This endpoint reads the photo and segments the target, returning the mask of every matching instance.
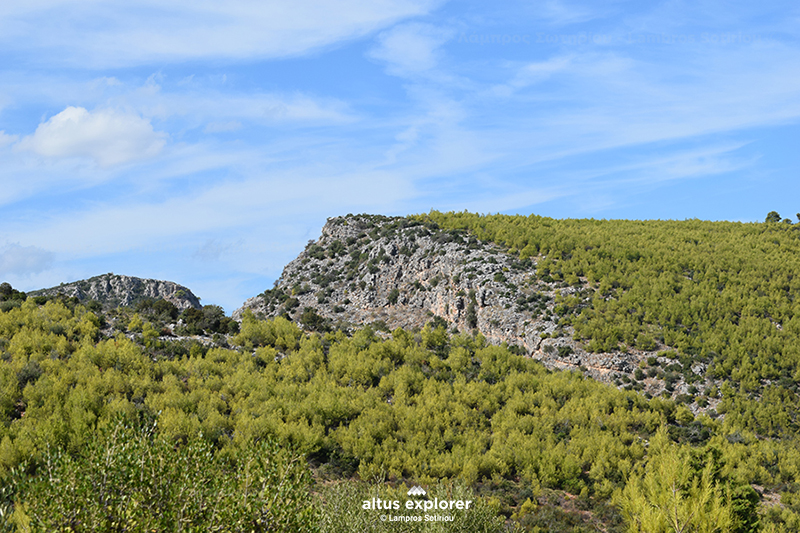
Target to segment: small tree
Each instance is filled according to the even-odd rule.
[[[308,330],[322,332],[330,331],[330,329],[325,318],[319,315],[314,308],[309,307],[305,307],[303,312],[298,321]]]
[[[770,211],[766,217],[765,222],[781,222],[782,218],[780,214],[779,213],[775,211]]]
[[[466,319],[467,325],[471,330],[477,327],[478,320],[477,311],[477,305],[476,294],[474,290],[469,290],[469,302],[467,306],[466,315]]]
[[[394,305],[397,303],[400,293],[400,291],[396,288],[394,288],[388,293],[387,300],[389,304]]]
[[[650,441],[650,458],[646,466],[644,475],[632,475],[619,498],[619,502],[630,533],[731,533],[735,527],[729,500],[724,497],[722,488],[714,481],[714,464],[709,460],[700,474],[693,468],[687,451],[671,443],[668,438],[666,428],[662,426]]]

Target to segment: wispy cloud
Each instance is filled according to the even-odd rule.
[[[213,120],[217,122],[235,120],[241,122],[277,124],[294,122],[307,124],[348,122],[354,118],[345,103],[333,98],[323,98],[301,93],[287,94],[267,94],[261,93],[237,94],[233,91],[222,92],[215,88],[201,87],[196,90],[184,90],[174,87],[164,91],[160,86],[151,85],[132,90],[117,97],[119,101],[136,106],[149,116],[160,119],[177,118],[185,118],[189,120]]]
[[[743,205],[750,205],[754,182],[784,160],[792,176],[793,147],[769,158],[776,136],[788,146],[800,119],[800,49],[792,34],[798,10],[787,2],[768,8],[718,2],[641,4],[568,0],[493,5],[416,0],[261,2],[241,0],[215,5],[205,2],[38,0],[0,3],[0,43],[6,60],[0,70],[0,156],[4,161],[0,194],[0,242],[25,243],[8,249],[8,263],[24,283],[57,283],[63,277],[118,270],[190,281],[231,307],[265,288],[329,216],[363,211],[396,214],[441,209],[512,212],[547,211],[555,216],[621,216],[664,204],[657,216],[683,216],[681,190],[712,182],[721,190],[738,179]]]
[[[235,131],[231,126],[250,124],[267,124],[278,125],[296,123],[303,125],[347,123],[358,118],[348,103],[337,98],[299,91],[279,91],[269,92],[228,87],[224,82],[212,79],[195,80],[187,84],[177,78],[158,73],[150,76],[144,81],[134,78],[123,81],[116,78],[63,79],[58,75],[12,73],[6,76],[8,82],[3,89],[6,98],[17,107],[32,99],[53,107],[68,108],[49,120],[59,124],[49,124],[45,127],[52,128],[61,123],[81,122],[86,128],[92,117],[96,127],[102,120],[119,122],[125,114],[130,122],[138,114],[140,119],[151,121],[180,120],[180,126],[207,127],[210,132]],[[81,109],[100,107],[86,115]],[[0,146],[5,138],[0,136]]]
[[[53,264],[55,255],[51,252],[34,246],[22,246],[17,243],[0,246],[0,276],[17,276],[24,277],[39,273],[49,269]]]
[[[455,34],[452,30],[428,24],[412,23],[396,26],[378,36],[378,45],[370,51],[369,57],[386,63],[388,73],[403,77],[414,76],[429,72],[437,67],[440,57],[438,48]]]
[[[178,0],[166,3],[147,0],[133,4],[121,1],[103,2],[86,2],[82,0],[42,0],[37,2],[5,3],[0,8],[0,42],[6,51],[28,54],[35,50],[37,62],[96,68],[215,58],[271,58],[293,56],[375,31],[408,17],[425,14],[438,3],[431,0],[346,0],[342,1],[280,0],[267,3],[254,0],[235,0],[221,3]]]
[[[196,249],[192,256],[195,259],[205,262],[218,261],[222,258],[224,254],[229,253],[233,248],[235,244],[228,242],[224,242],[217,239],[207,239],[203,244]]]
[[[18,136],[14,135],[7,135],[4,131],[0,130],[0,147],[2,147],[13,143],[18,140]]]
[[[506,84],[493,86],[491,91],[477,96],[473,101],[477,108],[489,108],[495,103],[506,109],[503,120],[504,136],[511,137],[511,151],[517,154],[527,153],[531,160],[571,157],[575,154],[664,141],[675,141],[709,134],[784,123],[800,119],[800,58],[794,49],[776,44],[737,47],[733,50],[720,50],[713,47],[694,49],[675,47],[675,61],[665,64],[646,57],[623,56],[624,50],[601,52],[591,51],[554,56],[546,60],[520,65]],[[520,149],[521,142],[529,148],[525,153]]]
[[[555,26],[563,26],[571,24],[582,23],[598,17],[603,11],[596,8],[591,8],[586,5],[580,5],[576,2],[566,2],[562,0],[546,0],[535,5],[535,10],[540,17],[548,21]]]
[[[203,131],[207,133],[223,133],[232,132],[242,129],[242,123],[235,120],[220,122],[211,122],[207,124]]]

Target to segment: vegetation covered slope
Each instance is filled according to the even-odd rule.
[[[679,371],[685,373],[702,364],[706,375],[723,383],[719,388],[705,392],[725,398],[717,410],[732,420],[765,436],[795,435],[798,430],[797,394],[800,378],[800,225],[777,223],[751,224],[697,221],[635,221],[557,220],[540,217],[479,216],[467,213],[431,213],[421,218],[429,218],[445,229],[466,229],[480,238],[502,245],[521,258],[538,257],[539,276],[569,284],[588,283],[594,293],[586,306],[564,316],[588,350],[623,350],[657,341],[673,349]]]
[[[685,403],[695,412],[738,415],[766,408],[762,403],[732,410],[732,404],[765,398],[792,403],[797,392],[800,319],[794,315],[799,227],[787,223],[743,224],[716,222],[554,220],[541,217],[513,217],[434,212],[411,218],[353,215],[329,219],[320,237],[287,266],[275,287],[248,301],[244,307],[264,316],[284,316],[314,331],[372,323],[376,328],[419,328],[434,315],[455,331],[479,330],[491,344],[507,343],[512,349],[544,361],[550,368],[576,368],[597,379]],[[764,435],[795,431],[796,412],[749,417],[745,425]]]
[[[254,504],[232,509],[245,529],[269,523],[279,530],[348,530],[404,530],[376,524],[375,516],[351,509],[365,495],[404,491],[403,482],[445,487],[458,478],[483,502],[484,531],[498,531],[497,513],[507,524],[531,531],[694,531],[743,532],[800,530],[800,445],[797,422],[797,320],[795,316],[797,230],[787,223],[746,224],[687,222],[572,221],[432,212],[411,226],[503,248],[509,255],[489,264],[511,265],[530,261],[535,282],[559,292],[544,306],[558,332],[585,349],[623,354],[657,348],[628,379],[631,390],[652,379],[697,385],[678,401],[605,386],[576,372],[552,372],[506,345],[491,345],[477,329],[456,334],[443,317],[429,316],[430,323],[384,333],[350,324],[344,330],[295,304],[298,319],[311,333],[282,317],[263,321],[243,311],[240,330],[213,313],[195,312],[196,331],[217,334],[200,342],[170,337],[168,324],[178,313],[162,301],[106,313],[69,299],[31,298],[2,286],[0,329],[0,528],[60,516],[78,509],[116,509],[150,527],[173,528],[183,518],[156,520],[153,494],[166,489],[124,450],[166,462],[195,461],[203,453],[224,498]],[[237,472],[273,480],[276,471],[255,463],[250,471],[237,459],[264,455],[296,480],[287,500],[307,510],[301,526],[274,522]],[[91,500],[89,489],[82,489],[91,505],[65,497],[73,492],[48,488],[69,470],[71,487],[97,486],[96,471],[110,472],[121,499]],[[216,524],[209,493],[186,478],[174,484],[199,498],[185,502],[199,531]],[[381,258],[372,263],[368,241],[354,256],[347,253],[353,272],[389,264]],[[272,295],[277,308],[305,294],[318,299],[337,297],[299,283],[297,292]],[[480,267],[474,278],[476,294],[497,281]],[[297,453],[304,454],[318,481],[312,483],[297,466]],[[367,489],[352,479],[389,481],[390,487]],[[704,401],[718,402],[706,417],[690,410]],[[115,443],[116,427],[132,443],[130,449]],[[275,494],[276,482],[265,482],[264,495]],[[100,524],[94,530],[119,531],[119,525]],[[72,527],[66,518],[49,527]],[[165,516],[178,516],[182,510],[170,507]],[[103,512],[79,520],[103,519]]]
[[[101,333],[104,317],[81,306],[30,300],[0,315],[2,364],[0,370],[0,475],[11,490],[3,492],[2,515],[32,520],[33,509],[46,518],[82,505],[48,489],[52,469],[67,461],[78,477],[69,482],[80,488],[92,484],[91,470],[111,471],[97,460],[124,465],[114,480],[138,508],[118,511],[132,513],[147,524],[163,524],[141,507],[159,486],[141,487],[135,479],[156,483],[142,461],[131,463],[118,444],[92,453],[94,442],[107,442],[121,420],[125,427],[155,427],[156,436],[130,445],[151,450],[148,456],[170,462],[173,449],[189,462],[200,450],[224,479],[225,495],[241,491],[242,501],[255,497],[236,475],[235,458],[250,457],[263,439],[304,454],[319,475],[327,479],[410,480],[433,486],[437,480],[459,478],[479,492],[494,487],[494,510],[531,531],[617,531],[655,514],[641,505],[652,498],[651,478],[663,471],[675,477],[681,501],[693,502],[694,485],[708,493],[697,505],[732,526],[724,531],[743,531],[759,521],[759,497],[750,484],[784,493],[784,508],[761,506],[764,524],[798,526],[793,503],[800,458],[792,440],[760,440],[743,428],[726,428],[706,417],[697,421],[687,408],[662,399],[647,399],[632,391],[620,391],[571,372],[550,372],[533,360],[487,344],[481,335],[451,335],[442,327],[427,326],[417,333],[397,329],[389,340],[380,338],[369,328],[352,332],[306,333],[283,318],[263,322],[246,313],[239,333],[227,338],[232,347],[205,347],[199,343],[158,338],[155,327],[142,317],[142,333],[107,337]],[[564,513],[558,494],[582,501],[574,513]],[[310,488],[297,476],[298,492],[286,496],[294,501]],[[207,494],[184,478],[188,490],[201,499]],[[259,520],[245,508],[241,520]],[[200,513],[197,523],[208,524],[212,517]],[[329,492],[326,501],[339,501]]]
[[[233,316],[240,317],[243,310],[250,309],[258,316],[268,317],[283,316],[311,330],[324,331],[371,324],[387,333],[395,328],[420,329],[434,317],[453,332],[478,330],[492,345],[506,343],[512,350],[541,360],[550,368],[579,369],[592,377],[609,382],[625,379],[631,388],[641,388],[652,396],[664,391],[663,370],[654,371],[656,377],[643,384],[631,383],[637,365],[650,357],[666,367],[673,362],[658,355],[659,347],[656,342],[634,353],[592,353],[573,340],[571,327],[561,320],[561,315],[583,302],[590,293],[579,286],[564,286],[559,282],[536,277],[536,260],[520,260],[493,243],[480,240],[463,229],[445,230],[433,221],[375,215],[349,215],[329,219],[317,241],[310,241],[305,250],[286,266],[275,287],[249,300]],[[685,392],[688,387],[681,378],[668,387],[677,394]]]

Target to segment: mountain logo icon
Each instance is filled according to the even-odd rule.
[[[418,486],[414,486],[409,490],[407,494],[410,496],[424,496],[426,495],[426,491],[420,487]]]

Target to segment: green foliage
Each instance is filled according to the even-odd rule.
[[[15,492],[13,510],[8,519],[20,530],[109,532],[114,531],[315,531],[317,519],[309,493],[311,479],[307,467],[300,458],[267,441],[261,441],[234,455],[217,453],[208,442],[193,436],[183,443],[178,444],[150,431],[135,430],[120,422],[101,432],[75,455],[61,449],[46,448],[33,475],[25,476],[21,470],[16,471],[12,482]]]
[[[302,334],[300,330],[291,322],[281,317],[276,318],[272,321],[261,321],[255,318],[251,311],[247,310],[243,316],[240,332],[233,339],[234,344],[248,348],[271,345],[283,350],[295,348]]]
[[[470,290],[468,296],[468,302],[466,310],[466,322],[468,327],[473,329],[477,327],[478,320],[477,311],[477,305],[476,294],[474,290]]]
[[[209,470],[230,478],[229,462],[252,456],[258,442],[273,439],[282,449],[295,449],[321,468],[367,479],[415,479],[432,485],[439,479],[461,479],[467,486],[512,480],[529,486],[568,492],[586,501],[606,502],[615,492],[630,491],[630,496],[665,487],[654,482],[665,456],[674,455],[680,463],[670,467],[682,485],[682,501],[706,494],[703,508],[715,512],[715,498],[722,497],[734,532],[758,530],[758,495],[747,489],[751,483],[784,493],[784,508],[763,513],[763,526],[793,528],[800,520],[796,480],[800,478],[800,452],[792,432],[794,396],[766,387],[759,401],[746,399],[728,382],[706,393],[728,411],[723,422],[695,416],[686,407],[606,386],[572,372],[549,372],[537,361],[514,354],[507,346],[490,346],[481,335],[450,335],[436,316],[421,332],[395,330],[389,339],[367,327],[348,336],[340,331],[306,333],[284,317],[264,322],[245,312],[239,333],[230,338],[236,349],[159,341],[152,323],[139,316],[141,335],[103,338],[98,328],[104,318],[84,308],[50,300],[40,306],[30,299],[0,316],[0,478],[7,479],[13,469],[19,476],[15,494],[0,496],[0,513],[6,513],[14,501],[35,501],[70,508],[68,490],[61,496],[44,495],[45,460],[83,474],[62,478],[76,487],[99,481],[83,467],[104,453],[114,455],[136,436],[113,441],[118,417],[157,423],[158,431],[140,444],[152,453],[168,453],[166,442],[180,455],[168,460],[178,463],[197,457],[194,451],[211,454]],[[523,513],[533,528],[556,523],[565,531],[575,513],[557,514],[549,503]],[[675,373],[688,356],[675,350],[662,370],[656,358],[648,369]],[[675,444],[658,444],[652,433],[665,423]],[[86,512],[99,517],[99,501],[85,504]],[[518,512],[525,498],[510,506],[507,515]],[[782,439],[763,437],[781,431]],[[706,464],[715,465],[704,475]]]
[[[221,307],[214,305],[205,305],[202,309],[198,309],[190,307],[185,310],[180,316],[184,323],[183,329],[177,329],[175,333],[182,334],[197,335],[217,333],[223,334],[234,333],[238,333],[238,323],[230,318],[225,316],[224,311]]]
[[[323,332],[331,330],[329,320],[327,320],[318,314],[314,308],[306,307],[299,318],[299,322],[303,325],[305,329],[312,331],[318,331]]]
[[[628,531],[632,533],[678,533],[688,531],[703,533],[726,533],[734,531],[734,518],[730,503],[724,497],[722,488],[714,480],[714,463],[709,461],[699,473],[692,469],[685,450],[681,450],[669,443],[666,430],[662,428],[650,442],[650,456],[644,476],[634,474],[629,481],[619,499],[623,513],[628,523]]]
[[[400,294],[400,292],[397,288],[393,288],[388,294],[387,296],[387,300],[389,304],[394,305],[396,304]]]
[[[5,312],[15,308],[20,307],[21,303],[26,300],[26,293],[15,290],[8,282],[3,282],[0,286],[0,312]]]
[[[482,336],[450,335],[436,320],[416,337],[398,329],[390,340],[381,340],[368,328],[346,338],[342,332],[307,335],[284,318],[261,322],[246,312],[240,333],[231,339],[242,351],[194,346],[169,358],[151,357],[150,350],[122,337],[94,342],[89,331],[79,341],[66,339],[79,329],[80,321],[60,304],[48,303],[40,309],[27,303],[0,324],[0,328],[11,328],[9,376],[1,404],[4,435],[10,438],[0,459],[7,469],[55,445],[73,452],[83,447],[96,429],[104,427],[116,416],[157,418],[163,436],[184,440],[202,431],[208,441],[232,450],[269,434],[320,461],[354,462],[363,478],[383,471],[392,476],[462,477],[471,482],[496,475],[538,480],[548,486],[598,490],[607,473],[620,482],[614,465],[635,463],[642,456],[640,447],[620,444],[654,428],[663,415],[661,403],[650,406],[640,397],[608,388],[575,374],[548,374],[537,362],[510,353],[505,347],[487,346]],[[61,316],[59,334],[51,333],[55,325],[40,321],[43,312]],[[609,441],[593,423],[599,418],[617,434]],[[590,471],[600,457],[608,466]]]
[[[523,217],[432,212],[416,219],[436,224],[443,230],[466,229],[476,237],[520,251],[520,259],[536,258],[538,277],[550,283],[560,279],[579,280],[583,287],[581,297],[556,301],[556,314],[567,316],[577,339],[583,341],[589,351],[603,352],[629,348],[648,350],[668,346],[681,361],[681,374],[691,377],[691,365],[702,362],[710,379],[729,381],[734,391],[725,398],[718,410],[736,418],[734,425],[747,427],[765,436],[795,435],[800,429],[797,396],[800,391],[800,300],[794,297],[800,290],[800,234],[798,225],[766,223],[754,224],[698,221],[557,220],[536,216]],[[784,415],[758,401],[762,395],[782,399]],[[516,302],[520,311],[531,305],[524,300]],[[777,214],[769,219],[781,220]]]
[[[5,282],[0,283],[0,302],[11,301],[24,301],[26,298],[26,294],[13,288],[9,283]]]

